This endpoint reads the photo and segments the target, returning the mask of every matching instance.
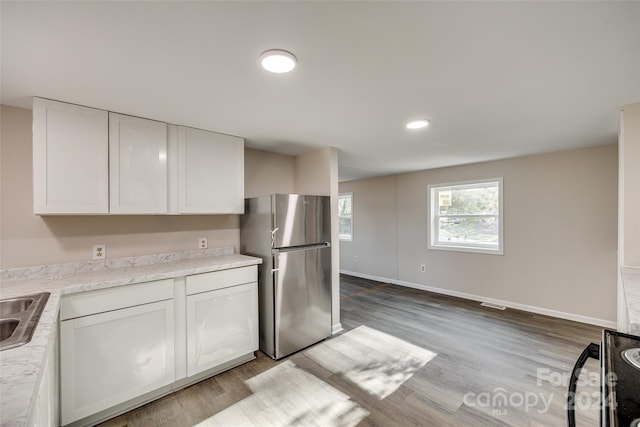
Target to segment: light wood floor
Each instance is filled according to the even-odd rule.
[[[601,328],[510,309],[503,311],[482,307],[476,302],[345,276],[341,276],[341,319],[344,330],[341,340],[328,340],[276,363],[259,352],[256,360],[120,416],[103,424],[108,427],[137,426],[188,426],[239,425],[235,413],[244,413],[255,425],[398,426],[565,426],[566,379],[582,349],[590,342],[599,342]],[[598,426],[597,361],[589,361],[579,389],[577,426]],[[286,414],[303,406],[310,409],[306,416],[288,418]],[[252,410],[267,411],[272,418],[251,418]],[[279,379],[292,383],[291,400]],[[324,399],[321,408],[319,396],[340,396],[334,401]],[[322,417],[312,410],[314,405],[319,406]],[[277,396],[269,395],[269,388],[277,390]],[[336,417],[325,416],[324,412],[336,412]],[[357,341],[370,339],[359,348]]]

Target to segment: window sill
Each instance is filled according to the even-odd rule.
[[[493,255],[504,255],[504,252],[502,248],[498,249],[492,249],[476,247],[467,246],[447,245],[435,245],[429,244],[428,249],[448,251],[460,252],[477,253]]]

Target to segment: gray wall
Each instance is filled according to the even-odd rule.
[[[354,181],[339,184],[340,192],[353,192],[354,214],[353,227],[353,242],[340,242],[340,269],[365,273],[370,275],[388,278],[397,278],[398,241],[397,236],[397,176],[392,176]]]
[[[294,193],[296,186],[296,157],[257,150],[245,148],[245,198],[261,196],[277,193]]]
[[[429,170],[386,177],[340,183],[340,192],[354,192],[354,242],[341,242],[341,271],[427,289],[434,288],[441,292],[486,301],[499,302],[509,306],[607,326],[615,326],[616,308],[617,185],[617,144],[598,147],[461,166]],[[427,249],[427,185],[494,177],[504,177],[504,256],[433,250]],[[420,272],[420,264],[426,264],[427,272]]]

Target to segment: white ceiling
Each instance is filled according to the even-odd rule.
[[[611,143],[616,142],[618,111],[623,104],[640,101],[640,2],[395,2],[5,2],[1,2],[1,102],[29,109],[33,95],[246,137],[247,147],[294,155],[325,145],[339,148],[340,176],[344,180]],[[289,75],[273,75],[259,68],[258,55],[270,48],[283,48],[295,53],[300,63]],[[414,117],[427,117],[432,123],[428,129],[407,132],[403,124]]]

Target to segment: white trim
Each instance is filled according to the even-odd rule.
[[[332,325],[332,330],[331,334],[334,335],[344,330],[341,323],[339,322],[337,323]]]
[[[483,302],[479,305],[486,307],[491,308],[498,310],[504,310],[507,308],[503,305],[500,305],[494,304],[487,302]]]
[[[505,307],[567,320],[594,325],[606,328],[616,329],[616,322],[592,317],[534,306],[503,300],[495,299],[467,293],[429,286],[429,285],[420,284],[382,277],[369,275],[340,269],[340,273],[366,279],[394,284],[444,295],[505,306]]]
[[[351,233],[350,237],[345,237],[345,235],[341,235],[339,232],[339,241],[344,242],[353,242],[354,230],[354,203],[353,192],[341,192],[343,193],[339,193],[338,202],[342,196],[349,196],[351,199],[351,217],[350,215],[351,223]],[[340,218],[339,212],[338,211],[338,221]],[[339,206],[338,209],[339,211]]]
[[[504,224],[503,177],[494,177],[496,178],[479,179],[475,180],[428,185],[427,198],[428,225],[427,230],[428,234],[427,243],[427,249],[438,250],[479,253],[497,255],[504,255]],[[498,215],[485,215],[488,216],[497,216],[499,228],[498,233],[498,248],[483,247],[482,245],[469,245],[452,243],[450,244],[436,243],[435,232],[436,228],[434,221],[436,214],[435,210],[437,205],[433,203],[433,196],[435,191],[443,190],[447,188],[460,187],[472,188],[477,187],[483,187],[483,184],[498,182],[499,211]]]
[[[432,245],[430,242],[428,245],[428,249],[458,252],[479,253],[483,254],[500,255],[504,255],[504,250],[482,248],[482,247],[469,246],[450,244],[452,245]]]
[[[627,314],[627,307],[624,294],[624,286],[622,280],[622,271],[621,267],[625,264],[625,229],[624,225],[625,217],[625,190],[624,186],[625,166],[624,158],[625,154],[624,127],[624,108],[619,115],[618,152],[618,247],[618,257],[617,262],[618,266],[617,277],[617,330],[622,332],[629,333],[629,328]]]

